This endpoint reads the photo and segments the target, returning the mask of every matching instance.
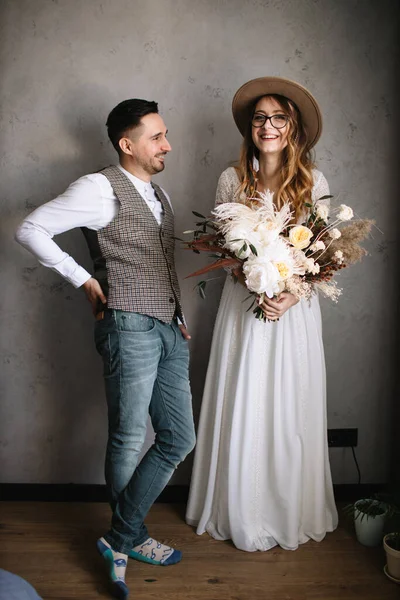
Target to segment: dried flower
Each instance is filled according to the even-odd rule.
[[[341,204],[339,208],[339,212],[337,216],[338,219],[342,221],[347,221],[352,219],[354,215],[353,210],[348,206],[344,204]]]
[[[328,235],[333,239],[335,240],[340,238],[341,237],[341,233],[339,229],[335,228],[328,230]]]
[[[318,241],[311,245],[310,249],[313,253],[314,252],[326,249],[325,243],[322,240],[318,240]]]
[[[316,211],[316,216],[324,221],[327,221],[329,214],[329,207],[325,204],[317,204]]]
[[[306,261],[306,268],[307,272],[308,272],[315,275],[319,273],[320,271],[320,265],[316,262],[315,262],[313,258],[308,258]]]
[[[334,256],[336,260],[339,264],[342,264],[343,262],[343,252],[341,250],[337,250],[334,254]]]

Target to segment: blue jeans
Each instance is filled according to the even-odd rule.
[[[105,311],[104,319],[96,322],[95,329],[96,347],[103,359],[109,424],[105,471],[106,482],[110,493],[113,512],[111,529],[104,537],[115,550],[126,553],[149,537],[143,521],[151,506],[164,488],[178,465],[194,447],[195,439],[190,389],[188,377],[189,356],[188,347],[176,322],[166,324],[154,318],[137,313],[111,309]],[[154,443],[138,465],[138,458],[144,443],[149,413],[156,436]]]

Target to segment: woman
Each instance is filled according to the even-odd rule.
[[[319,303],[316,294],[308,303],[284,292],[276,299],[267,299],[262,308],[270,322],[265,323],[256,319],[243,301],[248,297],[248,290],[228,276],[223,291],[215,326],[198,433],[198,440],[186,519],[189,524],[196,525],[198,535],[206,532],[218,540],[231,539],[237,548],[248,551],[267,550],[276,545],[293,550],[310,539],[319,541],[337,526],[337,514],[334,501],[327,446],[326,399],[325,368]],[[321,115],[316,101],[306,89],[296,83],[279,78],[265,77],[248,82],[238,90],[233,101],[233,117],[244,138],[239,167],[229,168],[220,176],[215,203],[239,201],[258,192],[273,191],[276,204],[280,206],[285,201],[290,201],[296,220],[301,221],[307,209],[304,205],[330,193],[323,174],[313,168],[309,152],[321,134]]]

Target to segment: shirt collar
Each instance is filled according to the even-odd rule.
[[[150,182],[146,182],[138,178],[125,169],[119,164],[117,166],[129,179],[134,185],[139,192],[140,193],[144,193],[146,189],[147,190],[152,189],[151,183]]]

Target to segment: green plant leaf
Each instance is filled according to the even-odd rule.
[[[192,215],[193,214],[197,217],[199,217],[203,219],[206,219],[206,217],[200,213],[196,212],[197,211],[192,211]]]
[[[258,254],[257,250],[253,244],[249,244],[249,246],[252,252],[255,256],[258,256]]]

